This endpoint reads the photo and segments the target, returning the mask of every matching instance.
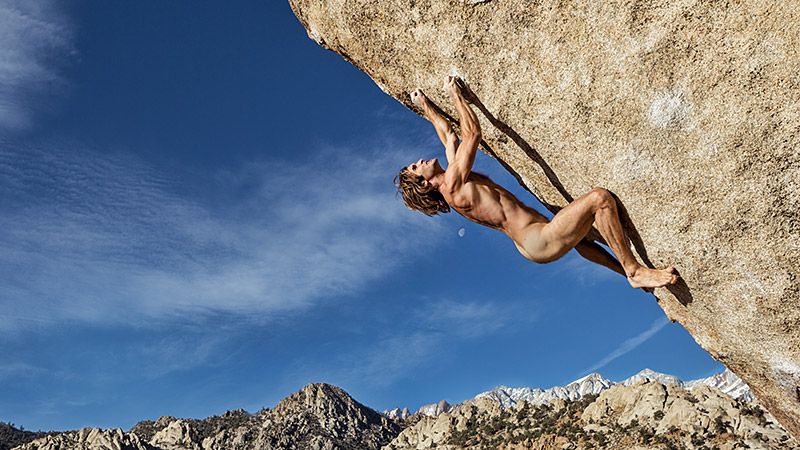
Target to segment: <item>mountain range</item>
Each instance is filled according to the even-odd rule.
[[[542,404],[558,399],[573,401],[578,400],[587,395],[596,395],[616,385],[629,386],[645,380],[658,381],[663,384],[677,386],[692,390],[700,386],[708,386],[716,389],[738,400],[753,401],[754,396],[747,385],[741,379],[728,369],[706,378],[684,381],[675,376],[654,371],[647,368],[619,382],[610,381],[598,373],[592,373],[563,386],[557,386],[546,389],[525,387],[512,387],[500,386],[489,391],[478,394],[474,399],[483,398],[488,398],[497,402],[505,408],[512,408],[519,402],[523,400],[532,404]],[[451,410],[453,406],[443,401],[422,406],[415,414],[434,417],[442,413]],[[394,419],[405,419],[412,416],[407,408],[396,408],[382,412],[388,417]]]
[[[273,408],[254,413],[238,410],[204,419],[183,419],[167,417],[139,422],[129,430],[88,428],[66,432],[31,433],[3,424],[0,436],[0,450],[70,450],[74,449],[155,450],[381,449],[385,450],[487,448],[512,449],[533,448],[553,450],[623,448],[655,449],[682,448],[692,449],[735,448],[793,449],[797,444],[758,403],[739,379],[727,371],[709,378],[685,382],[675,377],[646,369],[623,381],[613,383],[595,372],[566,385],[547,389],[499,387],[456,405],[442,401],[424,406],[412,415],[405,409],[397,409],[381,414],[359,403],[338,387],[326,384],[311,384],[282,400]]]

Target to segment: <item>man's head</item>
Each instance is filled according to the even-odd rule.
[[[395,184],[401,194],[406,205],[410,209],[418,211],[430,216],[440,213],[446,213],[450,211],[450,207],[438,189],[431,181],[438,175],[444,173],[436,158],[429,160],[419,160],[401,169],[395,180]]]

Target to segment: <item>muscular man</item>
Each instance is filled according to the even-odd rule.
[[[446,170],[442,168],[437,159],[419,160],[401,169],[395,182],[408,208],[430,215],[449,212],[451,208],[472,221],[498,230],[509,236],[526,259],[539,263],[547,263],[558,259],[574,247],[584,257],[626,276],[632,287],[648,289],[676,283],[678,276],[673,266],[662,270],[650,269],[638,263],[631,251],[619,218],[615,199],[606,189],[596,188],[577,199],[557,213],[550,221],[487,177],[471,170],[481,138],[480,126],[475,114],[467,102],[461,80],[455,77],[447,77],[444,88],[451,98],[458,113],[462,132],[461,141],[446,119],[432,107],[420,89],[411,93],[412,101],[423,110],[426,118],[432,122],[445,148],[448,165]],[[597,244],[584,239],[594,223],[618,259],[617,261]]]

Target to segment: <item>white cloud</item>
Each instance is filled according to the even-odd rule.
[[[649,328],[641,333],[624,341],[614,350],[583,371],[585,373],[594,372],[610,363],[612,361],[626,354],[651,338],[670,322],[667,318],[662,317],[653,322]]]
[[[470,338],[488,335],[501,330],[511,324],[529,323],[535,320],[538,312],[531,308],[528,298],[524,302],[518,303],[502,302],[488,302],[443,300],[430,303],[414,313],[416,322],[430,329],[443,331],[461,338]]]
[[[46,372],[43,368],[38,367],[22,362],[10,362],[6,363],[0,364],[0,381],[4,381],[5,379],[27,377]]]
[[[343,385],[366,386],[386,386],[412,374],[433,363],[442,364],[451,352],[454,345],[498,333],[519,329],[537,320],[537,312],[532,308],[530,298],[520,302],[503,301],[441,300],[430,302],[413,310],[391,328],[399,333],[388,333],[370,340],[369,345],[341,355],[333,364],[325,360],[323,368],[307,361],[300,361],[303,368],[290,374],[292,379],[323,379]]]
[[[17,129],[29,126],[35,97],[53,92],[53,87],[64,83],[57,71],[58,61],[70,50],[71,32],[66,19],[55,1],[49,0],[36,1],[30,0],[0,0],[0,129]]]
[[[214,177],[206,187],[179,184],[186,174],[165,174],[125,154],[103,154],[64,147],[57,152],[32,148],[15,149],[0,145],[0,198],[4,198],[0,212],[0,248],[0,331],[36,328],[69,321],[115,324],[146,325],[158,320],[192,321],[211,313],[232,313],[249,320],[260,321],[285,312],[296,311],[335,296],[351,294],[394,271],[410,253],[409,237],[422,235],[434,246],[443,229],[440,222],[406,210],[390,182],[395,170],[402,164],[397,154],[374,155],[358,150],[326,149],[312,161],[295,166],[284,161],[264,161]],[[222,192],[222,206],[203,203],[203,195],[181,193],[202,188]]]

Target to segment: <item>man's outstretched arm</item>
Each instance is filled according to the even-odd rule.
[[[413,103],[419,106],[423,111],[425,117],[433,124],[438,136],[445,148],[448,165],[453,163],[455,159],[456,149],[458,145],[458,137],[448,120],[430,103],[425,95],[420,89],[417,89],[410,94]]]
[[[459,122],[461,129],[461,143],[457,149],[454,161],[448,168],[445,175],[448,179],[448,183],[452,188],[457,189],[465,183],[471,171],[482,136],[480,125],[476,115],[467,102],[462,91],[462,81],[456,77],[448,77],[444,87],[450,94],[459,116]]]

